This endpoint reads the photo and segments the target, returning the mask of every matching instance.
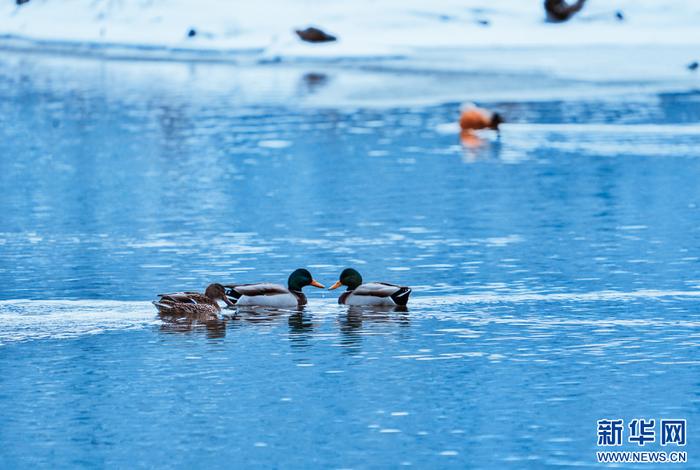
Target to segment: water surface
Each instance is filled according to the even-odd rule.
[[[477,146],[464,146],[453,128],[461,94],[445,100],[441,83],[475,82],[472,75],[408,73],[377,67],[366,69],[99,62],[4,54],[0,71],[0,376],[0,467],[85,467],[220,467],[228,465],[341,468],[432,467],[533,468],[595,465],[595,420],[606,417],[688,418],[688,450],[691,463],[697,448],[700,281],[699,95],[695,92],[663,92],[657,82],[619,90],[620,83],[569,83],[552,77],[496,75],[511,97],[483,103],[502,111],[508,120],[500,136],[488,135]],[[210,282],[283,281],[298,266],[307,266],[322,283],[333,283],[342,268],[353,265],[369,280],[386,280],[415,287],[408,312],[374,312],[335,306],[335,294],[308,289],[310,304],[302,312],[230,313],[215,322],[163,322],[148,302],[157,292],[201,288]],[[418,87],[426,103],[386,96],[390,84]],[[549,97],[512,99],[513,91],[530,83],[539,90],[555,90]],[[366,106],[379,87],[376,101],[391,105]]]

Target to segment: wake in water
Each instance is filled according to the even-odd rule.
[[[0,300],[0,345],[11,342],[41,339],[73,338],[84,335],[97,334],[112,330],[137,329],[163,324],[149,301],[67,300],[23,300]],[[468,295],[418,296],[410,302],[407,314],[418,318],[433,317],[445,319],[469,321],[469,317],[460,306],[468,306],[471,312],[474,306],[500,304],[512,306],[525,303],[540,302],[574,303],[607,302],[644,300],[648,301],[673,299],[678,300],[692,300],[700,298],[700,291],[681,291],[641,290],[631,292],[605,291],[581,293],[525,294],[511,294],[491,293]],[[311,299],[304,311],[319,317],[339,314],[347,311],[348,307],[335,304],[333,299]],[[637,324],[648,324],[648,320],[580,319],[547,317],[546,322],[550,324],[583,323],[597,323],[601,325],[624,324],[629,326]],[[508,317],[507,321],[533,323],[533,317],[526,320]],[[235,310],[222,310],[227,317],[237,314]],[[503,321],[494,317],[493,321]],[[283,314],[293,313],[284,310]]]
[[[22,341],[31,339],[70,338],[90,334],[97,334],[110,330],[139,328],[159,322],[150,302],[138,301],[73,300],[0,300],[0,344],[13,341]]]

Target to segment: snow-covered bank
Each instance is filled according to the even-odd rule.
[[[99,70],[115,70],[115,88],[153,83],[175,89],[227,89],[234,83],[250,102],[283,101],[291,96],[310,106],[375,106],[422,105],[469,100],[546,100],[599,95],[647,95],[661,92],[694,90],[700,86],[700,73],[688,70],[685,65],[700,59],[700,2],[693,0],[588,0],[584,11],[565,24],[546,24],[541,0],[434,0],[428,4],[420,0],[384,1],[267,0],[264,4],[199,0],[35,0],[18,7],[10,0],[0,3],[0,49],[15,51],[0,57],[0,66],[24,70],[34,67],[33,77],[54,73],[54,58],[61,64],[93,71],[92,65],[48,56],[41,60],[23,61],[32,52],[97,58],[182,61],[184,67],[174,64],[125,63]],[[340,37],[336,43],[306,44],[295,36],[293,29],[315,24]],[[195,67],[194,62],[214,62]],[[620,11],[625,19],[617,19],[615,13]]]
[[[9,0],[0,4],[0,47],[105,56],[162,59],[172,58],[235,61],[246,60],[327,60],[399,57],[410,58],[427,50],[448,50],[452,48],[533,47],[561,48],[591,45],[641,46],[652,45],[700,45],[700,2],[692,0],[659,1],[655,0],[589,0],[582,13],[565,24],[545,24],[542,2],[538,0],[434,0],[428,3],[420,0],[356,0],[352,2],[315,0],[267,0],[263,3],[203,0],[33,0],[19,7]],[[338,42],[325,44],[306,44],[297,39],[292,30],[311,24],[317,25],[340,37]],[[621,22],[615,15],[618,10],[625,16]],[[500,61],[497,53],[491,59],[495,65]],[[193,37],[187,37],[191,28],[197,32]]]

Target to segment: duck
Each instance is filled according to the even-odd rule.
[[[469,103],[462,106],[460,118],[460,126],[463,132],[467,130],[467,132],[476,130],[487,129],[499,130],[499,125],[504,122],[502,116],[498,113],[477,106],[472,103]]]
[[[299,268],[290,274],[286,288],[281,285],[269,283],[235,284],[225,285],[227,297],[237,306],[255,306],[279,308],[287,308],[300,307],[307,304],[307,299],[302,289],[307,286],[313,286],[319,288],[325,288],[325,286],[313,279],[311,274],[307,269]]]
[[[564,22],[568,20],[582,9],[586,1],[587,0],[577,0],[573,3],[570,3],[564,0],[545,0],[544,5],[547,21],[555,23]],[[620,16],[616,15],[621,20]]]
[[[341,294],[338,300],[338,304],[351,305],[363,305],[406,306],[412,289],[408,287],[382,282],[377,282],[363,283],[362,277],[358,271],[352,268],[346,268],[341,273],[338,281],[331,286],[328,290],[333,290],[345,285],[348,289]]]
[[[207,315],[216,315],[222,310],[217,301],[220,300],[230,306],[234,304],[227,298],[225,289],[223,285],[217,283],[213,283],[208,286],[203,294],[196,292],[181,292],[166,294],[158,294],[159,300],[152,302],[160,314],[171,315],[196,316]]]

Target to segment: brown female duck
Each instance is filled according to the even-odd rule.
[[[168,294],[159,294],[159,300],[153,302],[160,314],[175,315],[186,315],[190,316],[199,315],[215,315],[219,313],[221,309],[217,301],[220,300],[230,306],[234,304],[226,296],[225,288],[220,284],[215,283],[209,285],[203,294],[195,292],[180,292]]]

